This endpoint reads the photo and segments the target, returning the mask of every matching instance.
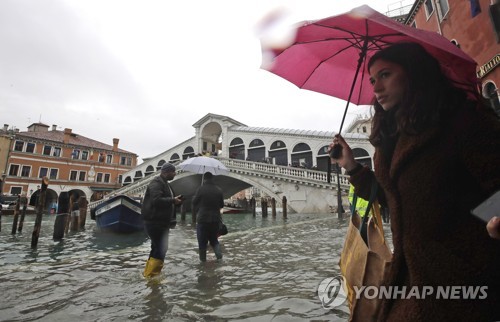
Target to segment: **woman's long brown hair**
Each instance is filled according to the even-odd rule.
[[[372,131],[369,140],[375,146],[383,149],[389,149],[391,145],[395,144],[395,138],[401,133],[412,135],[417,135],[423,132],[427,128],[438,125],[444,120],[452,115],[467,99],[466,91],[454,85],[442,71],[437,60],[432,56],[420,45],[416,43],[398,43],[385,48],[373,55],[369,61],[368,66],[368,71],[376,60],[382,60],[398,64],[402,67],[408,78],[407,87],[401,103],[395,108],[385,112],[381,105],[375,100],[373,104],[374,112]]]

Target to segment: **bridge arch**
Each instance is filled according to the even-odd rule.
[[[243,141],[240,137],[236,137],[231,140],[231,141],[229,145],[229,157],[233,159],[245,160],[245,145]]]
[[[365,149],[359,148],[353,148],[352,150],[354,158],[359,162],[367,166],[371,169],[372,167],[372,160],[369,154]]]
[[[278,165],[284,165],[284,166],[288,165],[288,150],[286,145],[284,141],[279,140],[275,140],[271,145],[268,152],[269,156],[269,157],[273,162],[271,163]]]
[[[259,138],[255,138],[251,140],[251,141],[248,148],[248,155],[247,160],[251,161],[260,162],[265,160],[265,146],[264,142],[260,139]]]
[[[148,165],[145,171],[145,176],[147,176],[153,174],[155,171],[154,167],[152,165]]]
[[[301,142],[297,144],[293,147],[291,159],[292,163],[292,166],[300,167],[304,167],[308,168],[312,167],[312,151],[309,145],[306,143]]]
[[[221,139],[222,133],[222,126],[216,121],[212,121],[208,123],[201,127],[201,132],[202,148],[203,152],[208,152],[214,154],[218,154],[222,149],[222,143]]]
[[[157,165],[156,169],[157,167],[157,170],[160,170],[163,164],[167,163],[166,162],[164,159],[162,159],[158,161]]]
[[[134,182],[139,180],[143,178],[143,176],[142,171],[139,170],[135,172],[134,178]]]
[[[170,163],[174,163],[175,162],[180,161],[180,158],[178,154],[176,153],[174,153],[170,158]]]
[[[194,150],[192,146],[189,146],[185,148],[183,152],[183,157],[182,155],[183,160],[185,160],[191,157],[195,156],[195,154]]]
[[[324,145],[318,150],[317,155],[316,161],[317,169],[315,170],[322,171],[328,171],[328,164],[330,161],[329,154],[328,156],[329,145]]]
[[[132,183],[132,178],[129,176],[128,176],[123,180],[123,184],[124,186],[128,185]]]

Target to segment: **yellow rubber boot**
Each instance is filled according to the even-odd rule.
[[[162,260],[150,257],[146,263],[145,269],[143,275],[145,277],[153,277],[159,275],[163,267],[163,262]]]

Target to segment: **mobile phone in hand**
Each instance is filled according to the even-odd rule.
[[[495,193],[475,208],[470,212],[474,215],[485,222],[487,222],[494,216],[500,216],[500,191],[498,191]]]

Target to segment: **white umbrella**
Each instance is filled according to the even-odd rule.
[[[210,172],[214,175],[228,174],[229,170],[227,167],[218,160],[210,157],[202,156],[194,157],[188,159],[184,161],[178,165],[178,169],[184,171],[191,172],[199,174],[203,174],[206,172]]]

